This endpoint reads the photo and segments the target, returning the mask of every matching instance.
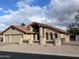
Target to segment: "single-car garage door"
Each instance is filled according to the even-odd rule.
[[[23,38],[22,34],[12,34],[11,37],[11,42],[19,42],[20,38]]]
[[[5,42],[9,42],[9,35],[5,35]]]

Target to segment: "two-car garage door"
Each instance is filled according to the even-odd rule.
[[[19,42],[19,40],[23,37],[21,36],[23,35],[19,34],[14,35],[16,34],[12,35],[11,36],[11,42]]]
[[[23,35],[21,34],[12,34],[10,35],[5,35],[5,42],[11,42],[9,41],[14,42],[19,42],[20,38],[23,38]]]

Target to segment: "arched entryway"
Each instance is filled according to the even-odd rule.
[[[31,27],[33,28],[33,32],[35,32],[34,36],[33,34],[34,42],[35,43],[41,44],[40,43],[39,32],[39,25],[37,24],[32,24]]]

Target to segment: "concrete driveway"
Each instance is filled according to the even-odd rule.
[[[0,45],[0,51],[4,51],[15,52],[30,53],[41,54],[56,55],[60,55],[69,56],[74,56],[79,57],[79,45],[75,45],[74,43],[74,45],[69,43],[67,44],[65,44],[61,46],[55,46],[51,44],[52,45],[47,45],[47,48],[46,46],[42,46],[37,44],[35,45],[34,43],[31,47],[31,45],[27,45],[26,43],[22,43],[21,45],[15,44],[6,44],[8,45],[4,44]],[[1,43],[0,42],[0,44],[1,44]]]
[[[5,42],[7,43],[0,42],[0,46],[2,46],[11,45],[15,43],[11,43]]]

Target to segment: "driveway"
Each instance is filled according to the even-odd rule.
[[[43,46],[36,44],[37,45],[33,44],[32,46],[30,45],[25,44],[27,43],[22,43],[21,45],[15,44],[8,44],[6,45],[4,44],[0,46],[0,51],[4,51],[15,52],[28,53],[40,54],[53,55],[59,55],[68,56],[72,56],[79,57],[79,45],[63,44],[65,45],[59,46],[55,46],[51,44],[52,45]]]
[[[2,46],[11,45],[15,43],[9,43],[5,42],[7,43],[0,42],[0,46]]]

